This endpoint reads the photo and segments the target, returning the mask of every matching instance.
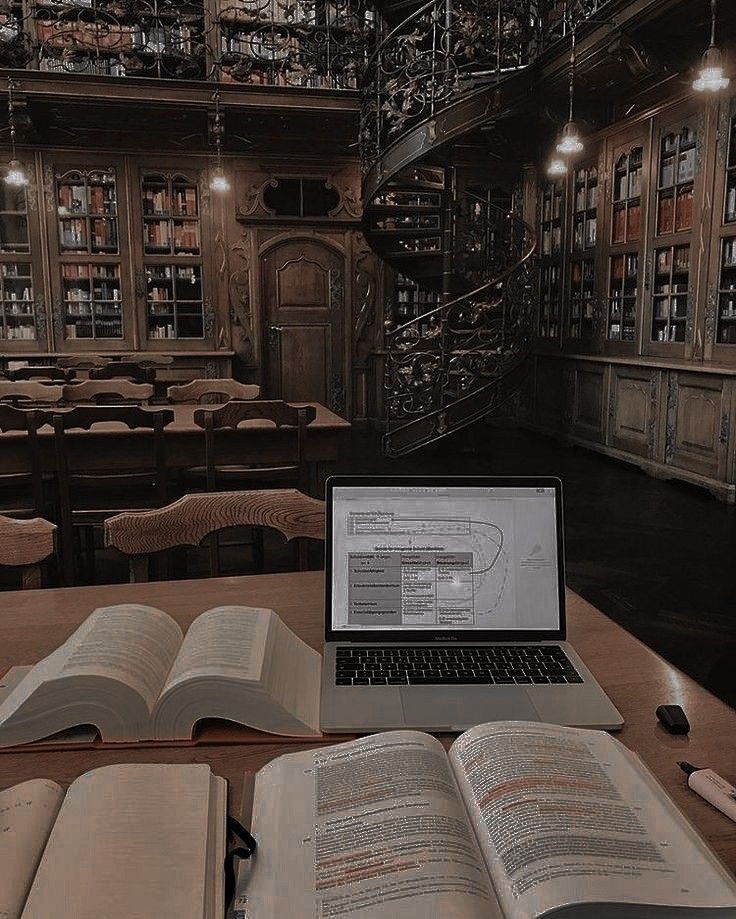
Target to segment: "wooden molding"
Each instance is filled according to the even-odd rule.
[[[111,362],[111,358],[105,356],[89,353],[91,354],[79,354],[59,355],[56,360],[58,367],[74,369],[87,369],[101,367],[105,366]]]
[[[307,496],[295,489],[276,489],[187,495],[164,508],[144,512],[119,514],[106,520],[104,528],[106,546],[111,546],[128,555],[144,555],[184,546],[197,546],[209,535],[223,529],[238,526],[261,526],[276,529],[289,540],[293,538],[310,538],[324,541],[325,529],[325,502]]]
[[[252,384],[244,384],[233,379],[222,378],[202,379],[194,380],[186,384],[170,386],[167,390],[167,398],[171,403],[189,402],[187,403],[198,402],[203,398],[210,395],[223,396],[233,399],[251,401],[257,399],[260,394],[260,386]]]
[[[146,403],[153,397],[154,388],[152,384],[139,384],[121,378],[108,380],[88,380],[76,383],[68,384],[63,387],[63,397],[65,402],[74,403],[96,402],[104,400],[109,402],[113,398],[118,397],[129,402]]]
[[[203,428],[206,426],[206,416],[211,415],[214,428],[237,428],[240,423],[252,420],[265,420],[273,422],[278,428],[284,425],[298,426],[302,414],[307,425],[316,419],[316,410],[313,405],[298,407],[279,400],[262,400],[248,402],[232,401],[213,409],[199,409],[194,412],[193,420],[196,425]]]

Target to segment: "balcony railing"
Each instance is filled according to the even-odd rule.
[[[319,89],[354,89],[377,81],[382,85],[383,131],[390,135],[421,113],[430,111],[484,78],[488,79],[531,62],[539,53],[567,35],[571,26],[599,13],[610,0],[432,0],[417,9],[392,33],[384,28],[380,43],[376,40],[380,27],[371,0],[0,0],[0,67],[124,77],[186,79]]]

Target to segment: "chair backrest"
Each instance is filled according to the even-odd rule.
[[[65,402],[74,404],[83,403],[90,403],[114,405],[129,404],[147,404],[153,395],[153,387],[151,383],[142,384],[134,383],[126,379],[113,379],[109,380],[88,380],[63,386],[63,397]]]
[[[0,403],[0,432],[25,432],[27,436],[28,463],[30,470],[30,485],[33,511],[39,515],[43,508],[43,481],[40,448],[37,433],[39,427],[52,424],[53,415],[51,410],[15,408],[7,404]],[[3,477],[0,463],[0,482],[4,479],[13,488],[28,488],[27,479],[24,483],[24,476],[11,475]]]
[[[20,520],[0,515],[0,565],[22,568],[22,585],[24,589],[42,587],[42,563],[55,553],[55,544],[56,526],[43,518]]]
[[[17,381],[40,380],[48,380],[66,382],[73,376],[73,372],[59,367],[29,366],[10,371],[8,375],[10,380]]]
[[[72,354],[59,356],[56,361],[58,367],[85,370],[102,367],[110,363],[112,359],[106,356],[91,354]]]
[[[164,368],[169,367],[174,363],[174,358],[171,354],[151,353],[135,353],[121,355],[120,361],[138,366],[144,368]]]
[[[167,390],[168,401],[174,403],[191,402],[199,402],[208,396],[223,402],[230,400],[256,400],[260,394],[260,387],[252,384],[244,384],[233,379],[221,378],[219,379],[202,379],[194,380],[186,384],[169,386]]]
[[[62,554],[64,582],[71,585],[74,575],[73,555],[70,549],[73,536],[73,513],[77,490],[84,489],[86,493],[99,495],[103,503],[110,488],[124,485],[154,489],[157,503],[163,505],[167,499],[167,473],[164,428],[174,420],[174,413],[170,410],[150,411],[137,406],[79,406],[72,409],[53,413],[54,443],[59,513],[62,535],[62,544],[65,548]],[[67,433],[77,430],[89,430],[97,423],[116,423],[132,429],[147,429],[153,431],[152,460],[149,469],[127,472],[120,467],[95,469],[87,467],[83,473],[75,472],[70,462]]]
[[[218,462],[216,443],[216,431],[237,430],[240,424],[250,421],[266,421],[272,423],[276,428],[291,427],[296,430],[296,440],[293,453],[288,458],[288,473],[296,484],[305,487],[307,478],[306,459],[306,449],[307,426],[316,418],[316,408],[312,405],[297,407],[279,400],[269,400],[239,401],[233,400],[217,408],[196,410],[193,415],[194,424],[205,429],[206,486],[209,491],[217,490]],[[244,444],[243,461],[255,466],[256,458],[247,456],[247,448]],[[286,470],[282,465],[281,470],[282,475]]]
[[[276,529],[289,540],[294,538],[324,540],[325,530],[325,502],[307,496],[295,489],[278,489],[188,495],[161,509],[135,513],[123,513],[107,519],[104,524],[105,544],[129,556],[131,580],[148,580],[150,555],[182,546],[198,546],[206,537],[228,528],[239,526],[255,526]]]
[[[0,381],[0,402],[8,402],[14,404],[34,405],[32,404],[49,405],[58,404],[63,397],[63,387],[59,385],[47,385],[37,381]]]
[[[136,362],[120,361],[114,361],[104,366],[90,369],[89,374],[90,379],[99,380],[126,379],[136,383],[148,383],[153,384],[155,381],[156,371],[155,367],[145,367]]]

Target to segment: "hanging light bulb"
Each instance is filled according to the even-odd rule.
[[[220,108],[220,94],[217,90],[213,95],[213,100],[215,103],[215,112],[214,121],[212,127],[212,132],[216,149],[216,165],[211,174],[209,183],[211,190],[221,193],[229,191],[231,186],[224,169],[222,162],[222,145],[224,134],[224,125]]]
[[[547,169],[547,175],[551,178],[559,178],[568,174],[568,168],[566,162],[560,158],[553,158],[550,162]]]
[[[701,68],[697,77],[692,84],[695,91],[716,93],[726,89],[730,83],[730,79],[725,75],[721,51],[716,45],[717,0],[711,0],[711,42],[702,59]]]
[[[24,187],[28,185],[29,181],[24,169],[22,165],[16,157],[16,133],[15,110],[13,92],[16,85],[12,79],[8,79],[8,119],[11,153],[11,157],[10,161],[5,168],[4,180],[7,185],[14,187]]]
[[[574,26],[571,30],[571,46],[569,92],[569,116],[556,147],[557,152],[565,156],[574,156],[584,151],[584,144],[581,138],[580,131],[574,120],[575,69],[576,59],[576,31]]]

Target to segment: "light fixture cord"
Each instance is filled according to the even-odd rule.
[[[221,169],[222,159],[222,153],[221,149],[222,143],[222,123],[220,105],[220,94],[218,89],[213,95],[213,100],[215,103],[215,117],[213,129],[216,151],[217,170]]]
[[[716,43],[716,34],[717,12],[717,0],[711,0],[711,11],[712,15],[711,34],[711,47],[715,47]]]
[[[571,45],[570,68],[569,95],[569,121],[573,122],[574,112],[575,75],[576,57],[576,30],[574,25],[571,32]]]
[[[16,127],[13,91],[15,87],[15,83],[12,79],[8,79],[8,121],[11,150],[11,159],[16,160]]]

